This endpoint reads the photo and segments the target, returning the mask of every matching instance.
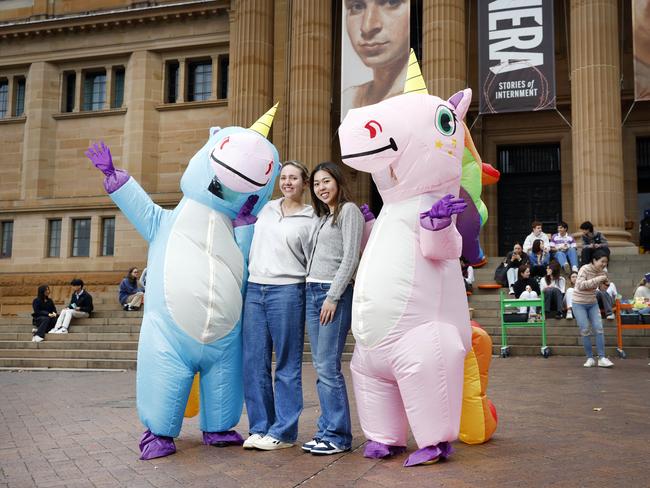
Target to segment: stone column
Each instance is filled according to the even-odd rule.
[[[159,125],[159,112],[154,108],[163,101],[162,86],[162,79],[163,67],[160,55],[149,51],[135,51],[130,57],[126,71],[125,88],[125,105],[128,109],[125,115],[124,128],[124,142],[122,160],[119,165],[128,170],[130,174],[140,182],[145,190],[153,194],[156,190],[158,155]]]
[[[423,9],[423,51],[422,70],[429,93],[446,99],[456,92],[467,87],[466,72],[467,55],[466,44],[465,0],[429,0],[424,2]]]
[[[331,159],[331,127],[330,120],[332,89],[332,20],[331,3],[320,0],[302,0],[292,3],[291,19],[290,60],[289,142],[287,158],[302,160],[311,169],[320,162]]]
[[[618,10],[617,0],[571,0],[571,75],[574,211],[576,227],[585,220],[591,221],[596,229],[602,231],[608,238],[611,246],[631,246],[631,235],[624,230],[624,171],[622,149],[620,90]]]
[[[272,97],[273,81],[273,48],[274,2],[270,0],[240,0],[237,4],[236,10],[232,12],[234,19],[232,26],[230,67],[232,75],[232,82],[230,90],[229,104],[233,125],[248,127],[253,123],[273,105]],[[284,111],[287,107],[280,107]]]
[[[59,110],[59,71],[55,65],[44,62],[35,62],[30,65],[26,83],[25,113],[26,117],[23,142],[23,149],[21,191],[21,200],[31,200],[52,196],[54,182],[54,158],[56,146],[55,130],[56,122],[51,116]]]

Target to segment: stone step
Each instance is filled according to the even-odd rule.
[[[136,369],[136,361],[124,359],[79,359],[57,358],[24,357],[20,358],[3,357],[0,350],[0,367],[5,368],[62,368],[85,369]]]
[[[547,360],[552,360],[552,356],[574,356],[581,358],[580,361],[584,361],[584,350],[582,346],[554,346],[550,345],[551,357]],[[510,352],[510,356],[540,356],[541,360],[540,346],[524,345],[525,346],[515,345],[511,345]],[[626,347],[624,349],[625,353],[628,358],[650,358],[650,348],[646,347]],[[614,360],[618,359],[618,354],[615,347],[611,346],[605,348],[606,355]],[[493,355],[500,356],[500,346],[493,344]]]
[[[22,358],[27,356],[31,358],[54,359],[69,359],[114,360],[136,360],[137,351],[133,350],[73,349],[63,349],[41,348],[39,344],[33,343],[38,348],[14,349],[1,350],[0,355],[4,358]]]
[[[142,317],[135,317],[131,316],[123,317],[97,317],[94,315],[89,318],[72,319],[71,323],[71,327],[76,326],[101,325],[140,325],[142,321]],[[12,325],[27,326],[32,326],[32,321],[31,317],[0,317],[0,331],[3,327]]]
[[[130,333],[139,334],[140,330],[140,325],[131,325],[113,324],[109,325],[95,324],[80,324],[74,323],[70,325],[69,333]],[[0,332],[6,333],[13,332],[22,332],[31,331],[34,326],[28,325],[4,325],[0,326]],[[58,334],[48,334],[50,337]]]
[[[46,340],[40,343],[35,343],[31,341],[0,341],[0,355],[2,355],[2,350],[13,349],[92,349],[115,350],[131,350],[136,351],[138,347],[138,341],[122,341],[110,342],[104,341],[100,342],[78,341],[69,341],[49,340],[49,336]]]
[[[104,341],[108,342],[123,341],[138,341],[139,333],[90,333],[76,332],[73,330],[67,334],[47,334],[47,341],[68,341],[77,342],[84,341],[99,342]],[[0,332],[0,342],[5,341],[31,341],[32,337],[31,332]]]

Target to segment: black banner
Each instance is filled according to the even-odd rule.
[[[479,62],[480,114],[554,109],[556,104],[553,24],[553,0],[478,0],[479,36]]]

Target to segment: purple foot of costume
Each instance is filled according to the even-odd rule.
[[[172,437],[158,436],[154,434],[149,430],[146,430],[143,434],[139,444],[141,453],[140,460],[148,460],[167,456],[176,453],[176,448]]]
[[[440,459],[447,459],[454,451],[449,442],[442,442],[435,446],[429,446],[419,449],[410,455],[404,464],[405,467],[407,467],[434,462]]]
[[[219,447],[224,447],[234,445],[242,445],[244,442],[244,440],[240,434],[233,430],[229,431],[219,432],[203,432],[203,440],[204,444]]]
[[[368,441],[365,447],[364,452],[364,457],[374,459],[380,459],[390,457],[405,452],[406,448],[405,446],[390,446],[379,442],[373,441]]]

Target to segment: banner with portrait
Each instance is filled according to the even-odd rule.
[[[511,112],[534,111],[556,108],[553,12],[553,0],[480,0],[478,4],[478,14],[480,114]]]
[[[402,93],[404,84],[410,49],[410,0],[391,1],[381,0],[340,0],[342,5],[341,92],[341,120],[349,109],[369,105]]]
[[[644,100],[650,100],[650,0],[632,0],[633,24],[633,41],[634,63],[635,100],[639,101]]]

